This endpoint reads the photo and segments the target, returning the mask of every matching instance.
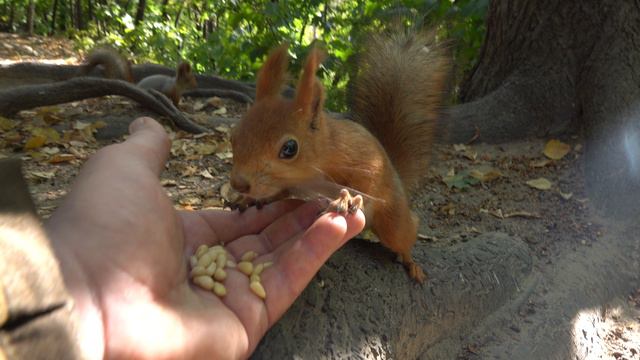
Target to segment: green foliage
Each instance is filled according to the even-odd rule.
[[[366,33],[381,31],[385,26],[399,19],[410,25],[435,28],[439,39],[452,42],[456,66],[455,79],[460,80],[465,72],[472,67],[484,36],[484,17],[490,0],[328,0],[283,0],[277,1],[255,0],[168,0],[165,7],[162,0],[147,0],[143,21],[135,23],[138,1],[106,0],[98,2],[94,0],[79,0],[86,26],[82,29],[73,20],[75,1],[58,0],[57,25],[53,32],[64,32],[75,39],[80,49],[86,50],[97,45],[110,44],[130,53],[136,62],[151,61],[174,65],[180,58],[189,60],[197,71],[217,74],[224,77],[252,81],[269,50],[282,42],[289,42],[292,59],[291,72],[297,74],[309,46],[315,41],[320,41],[330,55],[323,65],[321,75],[328,91],[328,109],[345,110],[345,91],[354,57]],[[36,16],[37,33],[51,32],[50,25],[53,0],[37,0]],[[8,9],[10,4],[16,4],[20,11],[16,16],[15,25],[24,23],[27,0],[0,0],[0,10]],[[0,11],[0,25],[9,22],[5,11]]]

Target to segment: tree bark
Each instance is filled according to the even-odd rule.
[[[138,26],[140,22],[142,22],[144,19],[146,4],[146,0],[139,0],[134,21],[134,26]]]
[[[601,208],[611,215],[639,214],[640,174],[640,100],[640,48],[640,4],[633,0],[612,0],[590,1],[568,0],[494,0],[489,9],[485,42],[481,50],[479,61],[462,87],[461,96],[462,104],[450,109],[449,138],[451,142],[465,142],[476,137],[479,141],[502,142],[530,136],[551,137],[563,134],[581,132],[585,137],[587,183],[593,197]]]
[[[11,1],[10,4],[9,16],[8,23],[8,28],[11,32],[13,30],[13,26],[15,19],[15,2],[17,1]]]
[[[81,30],[85,29],[83,12],[82,7],[82,0],[75,0],[74,3],[74,24],[76,28],[77,29]]]
[[[54,0],[52,6],[52,13],[50,27],[50,34],[54,34],[55,32],[56,19],[58,6],[58,0]]]
[[[33,35],[34,31],[35,6],[35,4],[34,0],[29,0],[28,4],[27,15],[27,21],[26,25],[28,35]]]

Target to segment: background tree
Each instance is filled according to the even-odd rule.
[[[86,1],[43,0],[37,2],[35,14],[36,34],[58,33],[73,37],[82,51],[106,42],[127,51],[138,62],[150,61],[164,63],[172,66],[181,58],[189,59],[198,71],[241,80],[253,80],[256,72],[271,47],[288,40],[294,60],[293,71],[297,70],[310,44],[317,40],[324,42],[330,57],[324,64],[322,76],[329,89],[329,107],[335,110],[345,110],[345,89],[350,77],[349,65],[363,35],[371,31],[378,31],[395,17],[437,28],[440,38],[454,40],[458,80],[471,66],[482,41],[487,0],[429,0],[425,1],[403,0],[365,1],[361,0],[329,1],[282,1],[278,2],[259,0],[214,2],[203,0],[185,1],[163,0],[118,1],[114,0]],[[17,25],[9,25],[8,12],[0,12],[0,24],[4,24],[13,31],[20,30]],[[0,0],[0,8],[10,7],[17,3],[26,5],[26,0]],[[24,24],[24,15],[18,5],[15,18],[18,25]]]
[[[476,65],[461,89],[461,100],[465,103],[452,109],[451,141],[465,141],[472,138],[477,130],[480,141],[497,142],[508,141],[529,136],[545,136],[581,132],[586,136],[586,174],[590,191],[600,208],[617,215],[639,214],[638,197],[640,186],[640,126],[638,119],[640,108],[640,74],[637,70],[640,64],[640,51],[636,45],[640,39],[640,12],[636,1],[523,0],[494,0],[488,12],[486,38]]]

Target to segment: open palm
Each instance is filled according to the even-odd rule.
[[[249,356],[263,335],[283,314],[330,255],[364,226],[362,213],[347,218],[334,214],[317,215],[322,205],[317,202],[280,201],[258,210],[253,208],[243,213],[223,211],[176,212],[158,181],[169,151],[169,140],[161,126],[151,119],[137,119],[132,126],[132,136],[125,142],[102,149],[85,165],[67,198],[46,225],[55,250],[60,260],[65,282],[75,300],[80,321],[80,341],[85,351],[95,357],[126,358],[241,358]],[[224,244],[228,252],[237,259],[249,249],[259,253],[258,262],[273,261],[274,265],[260,275],[268,296],[264,301],[249,291],[249,278],[234,269],[227,269],[227,296],[220,298],[191,284],[188,278],[188,258],[200,244]]]

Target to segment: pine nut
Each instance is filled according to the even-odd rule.
[[[229,268],[236,268],[237,266],[237,265],[234,261],[230,260],[227,260],[226,267]]]
[[[209,248],[208,252],[211,253],[223,253],[227,251],[220,245],[216,245],[210,248]]]
[[[203,244],[198,247],[195,253],[196,257],[199,258],[207,252],[208,248],[208,246]]]
[[[194,255],[192,255],[189,260],[190,260],[190,264],[192,268],[196,267],[197,266],[198,258]]]
[[[205,269],[206,275],[213,276],[217,270],[217,267],[215,262],[213,262]]]
[[[246,275],[249,276],[250,276],[253,270],[253,264],[250,262],[245,261],[241,261],[241,262],[237,264],[237,268]]]
[[[222,283],[218,282],[214,282],[213,288],[213,292],[218,296],[220,297],[224,297],[225,296],[227,292],[225,287]]]
[[[219,253],[215,261],[216,261],[217,267],[220,268],[224,268],[225,264],[226,266],[227,258],[226,253]]]
[[[215,280],[220,281],[222,281],[226,279],[227,275],[226,271],[222,268],[218,268],[215,272],[214,276],[213,276]]]
[[[264,264],[262,263],[261,263],[255,266],[253,270],[252,275],[254,274],[256,275],[260,275],[264,268]]]
[[[206,290],[212,290],[214,287],[214,281],[210,276],[202,275],[203,276],[198,276],[194,278],[194,283]]]
[[[251,282],[250,284],[250,288],[254,294],[255,294],[262,299],[265,299],[266,297],[266,292],[264,288],[260,282]]]
[[[260,282],[260,280],[261,280],[259,275],[254,272],[254,273],[251,274],[250,278],[250,282]]]
[[[204,267],[200,266],[193,267],[190,273],[191,277],[195,277],[203,275],[207,274],[206,273],[206,271]]]
[[[241,258],[242,261],[246,261],[250,262],[254,260],[258,255],[255,251],[249,251],[245,253],[244,253]]]
[[[213,260],[208,254],[204,254],[203,256],[199,258],[197,265],[205,268],[209,266]]]
[[[273,263],[272,261],[268,261],[261,264],[263,264],[263,269],[266,269],[274,264]]]

